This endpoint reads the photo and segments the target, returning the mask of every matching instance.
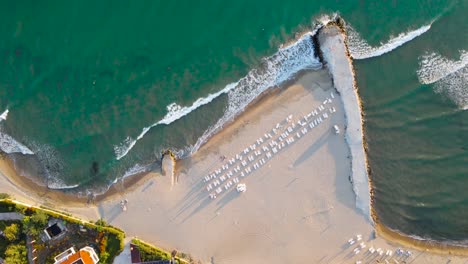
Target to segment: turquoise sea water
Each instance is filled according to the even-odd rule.
[[[463,190],[468,186],[467,173],[468,111],[463,110],[467,105],[465,52],[468,48],[468,30],[466,21],[467,1],[327,1],[296,1],[177,2],[141,1],[136,2],[112,1],[44,1],[18,1],[1,4],[0,17],[0,113],[9,108],[8,120],[0,122],[1,132],[11,136],[35,153],[42,167],[41,180],[53,188],[79,185],[82,190],[108,185],[116,179],[144,169],[146,165],[159,161],[161,151],[170,148],[182,156],[189,155],[218,127],[241,111],[246,102],[268,87],[292,77],[299,70],[319,67],[313,56],[313,48],[307,39],[297,40],[301,33],[313,30],[315,21],[338,12],[362,38],[350,38],[350,46],[361,55],[375,52],[367,46],[380,47],[398,36],[431,25],[424,33],[400,47],[380,56],[355,61],[358,85],[364,104],[370,164],[375,185],[376,210],[388,226],[406,233],[426,238],[462,241],[467,237],[468,196]],[[279,50],[282,43],[295,43],[291,47]]]

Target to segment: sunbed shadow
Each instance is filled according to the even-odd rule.
[[[240,194],[238,193],[236,189],[232,189],[229,193],[225,194],[221,199],[217,201],[218,208],[215,210],[217,211],[221,210],[223,207],[236,198],[239,197]]]
[[[208,197],[204,196],[206,197],[193,211],[182,220],[179,224],[183,224],[184,223],[193,216],[203,209],[213,201]]]
[[[322,145],[326,143],[330,135],[330,131],[328,129],[327,132],[326,132],[317,140],[303,153],[301,155],[293,164],[294,168],[295,167],[299,165],[308,159],[312,156],[313,156],[316,151],[322,147]]]

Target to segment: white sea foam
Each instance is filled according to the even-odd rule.
[[[422,84],[434,84],[434,91],[437,93],[444,94],[454,102],[459,107],[464,110],[468,110],[468,52],[464,50],[460,52],[460,56],[459,60],[454,61],[435,53],[428,53],[420,57],[420,67],[417,72],[419,80]]]
[[[29,148],[15,140],[14,138],[7,134],[1,131],[0,132],[0,149],[6,153],[8,154],[17,153],[21,153],[27,155],[32,155],[35,153],[29,149]]]
[[[0,126],[0,149],[4,152],[8,154],[17,153],[21,153],[26,155],[30,155],[34,154],[29,148],[19,142],[9,135],[3,132]],[[9,109],[6,109],[0,116],[0,123],[8,118]]]
[[[122,178],[124,178],[141,173],[147,172],[148,170],[148,166],[144,166],[137,163],[132,167],[127,170],[124,174]]]
[[[420,57],[419,61],[420,67],[417,72],[419,80],[422,84],[429,84],[434,83],[451,74],[454,73],[467,66],[468,62],[468,52],[464,50],[460,52],[460,59],[456,61],[451,60],[444,57],[439,54],[433,53],[428,53]]]
[[[253,101],[270,87],[274,87],[290,79],[298,72],[305,69],[320,69],[322,65],[315,55],[313,42],[311,40],[312,36],[316,34],[318,27],[315,31],[305,33],[301,38],[291,45],[280,49],[279,51],[272,56],[264,59],[263,64],[260,68],[251,70],[246,76],[237,82],[234,88],[229,91],[228,96],[228,106],[223,115],[214,126],[210,127],[198,140],[192,149],[192,153],[198,150],[200,146],[204,144],[208,138],[209,138],[226,124],[238,115]]]
[[[33,151],[36,157],[44,170],[45,174],[45,182],[47,187],[53,189],[69,189],[79,187],[76,184],[72,185],[67,185],[62,179],[64,167],[64,163],[59,152],[53,146],[35,141],[31,141],[27,143]]]
[[[79,184],[73,185],[66,185],[63,181],[56,179],[52,179],[54,180],[49,180],[47,186],[50,189],[60,190],[73,189],[79,187]]]
[[[7,108],[0,116],[0,123],[2,120],[6,120],[8,115],[9,111]]]
[[[136,139],[128,137],[118,146],[114,146],[114,150],[116,155],[116,159],[119,160],[123,157],[133,148],[137,141],[143,138],[144,136],[150,129],[159,125],[168,125],[177,120],[185,116],[199,107],[207,104],[219,96],[228,92],[235,87],[235,83],[228,85],[223,89],[215,93],[207,95],[207,97],[199,98],[190,106],[181,106],[175,103],[173,103],[167,106],[167,113],[164,118],[148,127],[143,128],[141,132]]]
[[[355,59],[365,59],[382,55],[391,51],[423,34],[428,31],[431,27],[432,23],[413,30],[399,34],[398,36],[390,38],[389,42],[382,43],[377,47],[370,46],[360,35],[355,29],[348,25],[347,27],[348,39],[348,46],[351,56]]]
[[[183,106],[173,103],[167,106],[167,113],[164,118],[148,127],[144,128],[137,138],[128,137],[120,144],[114,147],[117,161],[124,157],[134,146],[150,129],[159,125],[168,125],[177,120],[185,116],[201,106],[208,104],[216,98],[223,94],[228,94],[228,106],[223,116],[214,127],[208,129],[195,145],[195,151],[204,140],[213,134],[213,132],[223,126],[223,124],[231,119],[239,113],[258,96],[268,88],[278,85],[289,79],[296,73],[301,70],[307,69],[320,68],[321,64],[315,56],[314,51],[314,47],[311,38],[317,31],[313,31],[305,34],[292,45],[282,48],[272,56],[263,59],[262,64],[259,68],[251,70],[246,76],[235,83],[229,84],[219,91],[202,98],[197,99],[191,106]]]

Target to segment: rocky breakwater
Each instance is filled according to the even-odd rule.
[[[347,39],[341,19],[337,19],[336,22],[332,22],[320,29],[318,36],[318,42],[320,46],[320,56],[323,62],[328,69],[333,79],[334,86],[340,94],[345,109],[346,123],[345,137],[350,149],[351,157],[353,190],[356,195],[356,207],[363,211],[371,222],[371,201],[370,184],[367,169],[367,160],[364,147],[363,132],[363,124],[361,104],[357,89],[352,62],[346,43]]]
[[[175,171],[176,162],[176,158],[172,151],[168,150],[163,153],[161,165],[161,172],[163,176],[169,176],[171,179],[171,185],[174,185],[177,181]]]

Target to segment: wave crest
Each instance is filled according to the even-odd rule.
[[[429,84],[434,83],[451,74],[456,72],[465,67],[468,63],[468,52],[464,50],[460,52],[460,59],[456,61],[451,60],[444,57],[439,54],[433,53],[428,53],[420,57],[419,62],[420,67],[417,72],[419,81],[423,84]]]
[[[0,116],[0,123],[2,120],[6,120],[9,112],[9,109],[6,109]]]
[[[234,88],[229,91],[228,96],[228,106],[223,115],[215,125],[206,130],[193,147],[191,153],[197,151],[209,138],[226,124],[241,113],[248,105],[269,88],[276,86],[290,79],[301,70],[310,69],[320,69],[322,65],[316,56],[313,43],[311,38],[315,35],[317,31],[321,26],[319,26],[314,31],[305,33],[301,38],[291,45],[281,49],[272,56],[265,59],[261,67],[252,70],[243,78],[237,82]]]
[[[312,32],[307,32],[293,44],[280,49],[273,55],[263,59],[260,67],[252,70],[244,77],[237,82],[229,84],[219,91],[205,97],[199,98],[190,106],[183,106],[173,103],[167,106],[167,113],[164,118],[148,127],[145,127],[136,139],[128,137],[121,143],[113,148],[116,155],[116,159],[119,160],[128,154],[128,153],[134,146],[150,129],[159,125],[168,125],[177,120],[187,115],[196,109],[211,102],[216,98],[224,94],[228,94],[228,106],[222,118],[211,128],[209,128],[193,147],[191,153],[195,150],[209,137],[226,122],[242,111],[251,102],[268,88],[276,86],[289,79],[300,70],[320,68],[322,66],[320,62],[316,57],[314,50],[314,46],[311,38],[316,33],[317,29]]]
[[[348,46],[351,56],[355,59],[365,59],[380,56],[393,50],[399,47],[421,35],[428,31],[431,27],[432,23],[414,30],[399,34],[398,36],[392,38],[386,43],[381,43],[381,45],[377,47],[370,46],[360,35],[355,29],[348,25],[347,27],[348,37]]]
[[[444,57],[439,54],[433,53],[428,53],[420,57],[420,67],[417,72],[419,81],[423,84],[434,84],[434,92],[445,95],[449,98],[459,107],[464,110],[468,110],[468,52],[464,50],[460,52],[460,59],[456,61],[451,60]]]

